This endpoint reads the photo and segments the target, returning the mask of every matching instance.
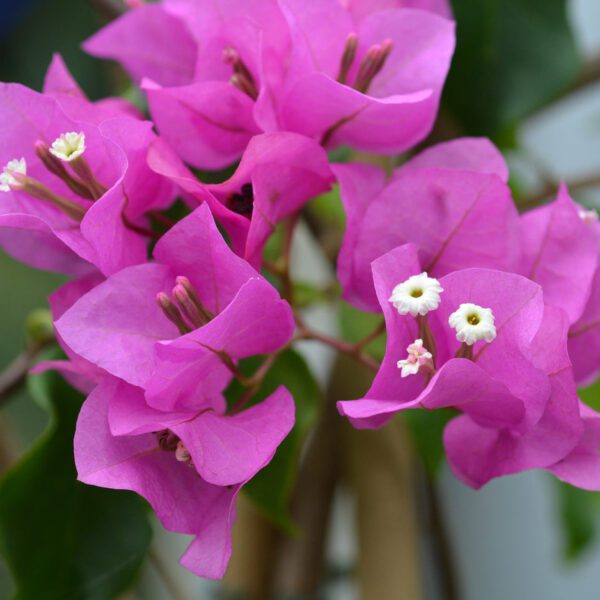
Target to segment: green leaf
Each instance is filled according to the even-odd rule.
[[[51,419],[47,430],[28,453],[0,480],[0,549],[12,574],[16,587],[15,600],[84,600],[108,600],[123,592],[136,577],[151,540],[151,531],[143,501],[132,493],[97,488],[77,482],[73,458],[73,437],[76,419],[82,402],[82,396],[72,389],[54,372],[31,377],[29,389],[38,403],[51,411]]]
[[[557,491],[559,495],[560,517],[563,534],[563,552],[566,558],[572,560],[579,559],[595,540],[597,533],[597,527],[599,508],[597,501],[598,494],[577,488],[556,480]]]
[[[585,403],[589,406],[598,411],[600,411],[600,379],[593,384],[583,389],[579,389],[578,392],[581,401]]]
[[[404,417],[407,424],[416,449],[422,460],[426,469],[432,477],[436,475],[440,467],[443,463],[445,455],[443,445],[443,431],[448,421],[454,417],[457,413],[450,409],[440,409],[432,411],[420,410],[409,410],[404,412]]]
[[[108,82],[115,77],[109,77],[110,65],[83,52],[80,47],[81,42],[96,32],[101,24],[101,17],[93,10],[91,2],[73,2],[73,0],[54,0],[50,2],[30,2],[30,7],[22,12],[22,16],[14,25],[2,43],[0,67],[0,81],[18,81],[32,88],[41,89],[44,75],[54,52],[60,53],[77,81],[93,99],[109,95]]]
[[[346,219],[345,212],[341,201],[339,185],[335,184],[331,190],[314,198],[308,206],[309,211],[325,223],[332,226],[344,226]]]
[[[518,120],[546,104],[559,94],[577,75],[580,63],[568,19],[566,0],[452,0],[457,26],[457,46],[444,95],[444,103],[467,134],[496,135],[498,140],[503,137],[502,130],[515,124]]]
[[[383,319],[381,315],[365,312],[355,308],[349,304],[342,301],[340,307],[339,319],[341,332],[344,339],[349,342],[356,343],[360,341],[372,333],[382,323]],[[375,358],[382,359],[385,352],[386,336],[382,334],[366,346],[365,350]]]
[[[296,410],[296,421],[293,429],[277,450],[274,457],[267,467],[262,470],[244,487],[244,491],[260,510],[277,525],[288,532],[294,531],[294,526],[289,511],[289,503],[296,476],[300,450],[306,434],[316,417],[319,407],[319,388],[303,358],[296,352],[290,349],[285,351],[278,356],[259,389],[252,399],[252,405],[260,402],[272,393],[281,385],[285,385],[294,398]],[[240,363],[240,369],[246,376],[250,376],[264,359],[254,357]],[[233,382],[226,394],[230,406],[238,400],[243,391],[239,383]]]

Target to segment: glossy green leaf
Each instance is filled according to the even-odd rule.
[[[355,308],[346,302],[341,302],[339,317],[340,327],[343,337],[347,342],[356,343],[364,339],[380,326],[383,320],[382,315],[365,312]],[[382,359],[385,352],[386,337],[384,333],[368,344],[365,348],[367,352],[378,359]]]
[[[314,198],[308,206],[310,212],[329,226],[344,226],[346,219],[345,212],[341,201],[339,185],[335,184],[331,190]]]
[[[469,134],[495,135],[499,140],[506,136],[501,131],[514,125],[520,119],[549,102],[570,84],[577,74],[580,64],[568,18],[566,0],[452,0],[457,26],[457,46],[444,95],[445,104],[461,127]]]
[[[600,513],[599,506],[597,501],[599,494],[577,488],[556,480],[557,491],[559,496],[560,519],[562,527],[563,551],[565,558],[573,560],[579,558],[590,546],[596,540],[598,517]]]
[[[590,386],[578,390],[579,397],[584,403],[598,411],[600,411],[600,380],[599,380]]]
[[[289,511],[289,503],[295,480],[301,446],[306,434],[316,417],[319,406],[319,388],[303,358],[294,350],[286,350],[278,356],[259,389],[252,399],[251,404],[256,404],[272,393],[281,385],[285,385],[294,398],[296,410],[296,419],[294,428],[278,448],[274,457],[267,467],[260,471],[244,488],[245,493],[265,515],[284,530],[293,531],[294,527]],[[263,359],[254,357],[242,362],[240,368],[246,376],[251,376]],[[244,391],[238,383],[234,382],[227,391],[228,402],[233,405]]]
[[[103,21],[91,2],[75,2],[71,0],[52,0],[52,2],[29,2],[19,18],[10,29],[0,48],[0,81],[17,81],[35,89],[41,89],[44,75],[54,53],[60,53],[79,84],[93,98],[98,98],[109,94],[108,84],[109,80],[108,71],[112,71],[112,77],[114,81],[114,70],[107,62],[98,60],[83,52],[80,47],[81,42],[97,31]]]
[[[46,431],[33,447],[0,481],[0,549],[12,574],[16,589],[14,599],[19,600],[111,600],[127,588],[137,575],[151,540],[151,531],[143,501],[132,493],[97,488],[77,482],[73,458],[73,437],[76,419],[82,400],[81,395],[73,390],[55,372],[31,377],[30,391],[38,403],[51,411],[51,419]]]
[[[443,432],[447,422],[456,415],[456,411],[449,409],[440,409],[432,411],[418,410],[413,410],[405,411],[404,417],[409,429],[415,447],[422,461],[430,476],[435,476],[443,463],[445,455],[443,445]]]

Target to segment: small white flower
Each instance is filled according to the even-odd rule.
[[[578,212],[580,219],[586,224],[590,224],[599,220],[599,216],[597,210],[593,209],[587,210],[581,207]]]
[[[426,315],[429,311],[437,309],[440,303],[440,294],[444,291],[437,279],[428,277],[427,273],[424,272],[419,275],[415,275],[403,282],[395,286],[389,300],[402,316],[409,313],[413,316],[422,315]]]
[[[406,377],[417,373],[422,365],[431,365],[432,355],[423,345],[423,339],[417,339],[406,348],[408,354],[407,359],[398,361],[397,364],[398,368],[401,369],[401,377]]]
[[[456,336],[459,342],[463,342],[470,346],[480,340],[484,340],[489,343],[495,339],[496,335],[496,329],[494,323],[494,316],[491,308],[483,308],[475,304],[470,303],[460,304],[458,310],[451,314],[448,320],[450,326],[456,330]]]
[[[0,174],[0,191],[5,192],[11,191],[11,186],[18,186],[18,181],[14,178],[13,173],[18,173],[24,175],[27,173],[27,167],[25,157],[20,159],[14,159],[9,161],[5,166],[3,170]]]
[[[83,154],[86,148],[85,143],[85,134],[82,132],[68,132],[60,135],[52,144],[50,151],[52,154],[61,160],[69,162],[77,158]]]
[[[175,456],[178,462],[183,462],[190,463],[192,459],[189,452],[181,440],[179,440],[175,451]]]

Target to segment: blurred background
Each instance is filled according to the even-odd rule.
[[[458,135],[489,135],[501,148],[510,162],[514,195],[525,206],[550,196],[560,180],[568,182],[575,198],[591,207],[600,207],[600,1],[592,0],[455,0],[453,4],[458,24],[458,44],[438,124],[429,142]],[[437,483],[441,512],[463,600],[597,600],[600,595],[600,496],[559,485],[550,477],[537,471],[493,482],[478,493],[463,487],[443,465]],[[110,65],[92,59],[79,50],[79,44],[105,22],[120,2],[57,0],[0,0],[0,81],[17,81],[39,90],[53,53],[59,51],[89,97],[128,92],[126,80]],[[25,321],[33,310],[45,307],[47,295],[62,283],[62,277],[33,270],[0,254],[0,369],[4,369],[25,347]],[[198,580],[175,565],[186,543],[180,536],[169,536],[155,525],[152,557],[142,563],[135,592],[123,597],[146,599],[205,597],[215,586]],[[358,550],[352,496],[339,492],[328,542],[329,572],[324,598],[335,600],[359,598],[352,575]],[[47,427],[48,415],[27,391],[21,390],[0,401],[0,470],[4,470],[26,452]],[[328,267],[307,234],[297,239],[304,261],[299,267],[302,278],[328,278]],[[443,598],[430,547],[423,540],[426,596],[430,599]],[[315,375],[325,387],[332,358],[317,356],[309,347],[307,359],[319,367]],[[0,598],[11,598],[12,582],[0,558]],[[326,328],[336,315],[318,309],[313,316]],[[600,405],[599,387],[587,391],[587,399]],[[39,531],[39,544],[53,546],[48,532]],[[74,595],[67,598],[110,598],[108,591],[94,595]],[[0,538],[4,551],[13,542]],[[59,596],[33,595],[22,598],[54,598]]]

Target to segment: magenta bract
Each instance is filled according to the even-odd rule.
[[[339,402],[339,409],[357,427],[380,427],[397,412],[406,409],[452,407],[464,413],[448,425],[445,436],[448,459],[455,473],[469,485],[479,487],[493,477],[526,469],[548,467],[568,454],[578,442],[582,429],[577,407],[577,397],[567,352],[566,337],[568,326],[566,315],[559,309],[545,307],[540,286],[519,275],[484,269],[467,269],[453,272],[438,279],[442,289],[440,307],[429,312],[426,323],[435,347],[427,348],[434,354],[432,370],[402,378],[397,363],[406,357],[406,348],[423,333],[422,324],[412,315],[401,315],[388,300],[395,286],[422,271],[415,246],[405,244],[373,262],[375,287],[386,321],[388,336],[385,358],[371,388],[362,400]],[[489,342],[477,341],[469,350],[456,339],[456,332],[449,324],[450,316],[459,306],[467,303],[493,310],[495,339]],[[481,450],[475,451],[475,438],[481,441]],[[506,451],[507,444],[515,450],[511,453]]]

